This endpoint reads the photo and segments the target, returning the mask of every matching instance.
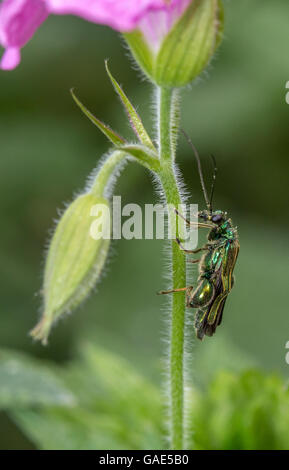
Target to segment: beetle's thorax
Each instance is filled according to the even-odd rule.
[[[208,238],[211,241],[220,239],[221,238],[232,240],[236,238],[236,230],[232,223],[232,220],[228,217],[226,212],[219,210],[211,212],[206,210],[199,212],[199,217],[202,221],[207,222],[213,226],[209,233]]]

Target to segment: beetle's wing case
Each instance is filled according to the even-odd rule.
[[[210,311],[207,318],[208,324],[215,325],[215,329],[220,324],[224,307],[225,302],[227,297],[233,286],[233,271],[235,266],[239,251],[239,244],[238,239],[232,240],[234,241],[229,241],[223,246],[222,251],[222,264],[220,272],[218,276],[221,274],[221,289],[216,290],[216,296],[214,301],[209,307]]]
[[[231,242],[227,242],[225,249],[224,258],[222,264],[222,276],[223,290],[229,293],[233,286],[233,273],[239,252],[240,246],[238,239],[236,239]]]
[[[217,263],[218,268],[212,276],[212,281],[215,287],[215,295],[206,309],[202,308],[197,311],[195,323],[196,332],[198,339],[203,339],[204,335],[211,336],[214,334],[217,327],[221,323],[225,304],[228,295],[233,286],[233,272],[239,252],[239,242],[237,238],[236,239],[228,241],[218,248],[221,261],[221,264]]]

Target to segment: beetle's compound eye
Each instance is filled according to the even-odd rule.
[[[223,221],[223,215],[221,214],[215,214],[217,215],[213,215],[212,218],[212,222],[217,223],[219,223]]]

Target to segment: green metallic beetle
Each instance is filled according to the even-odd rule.
[[[233,286],[234,281],[233,272],[239,252],[239,243],[237,229],[233,225],[231,219],[227,217],[227,213],[219,210],[215,211],[212,210],[212,201],[214,189],[214,184],[217,170],[215,165],[212,188],[210,198],[208,197],[203,177],[201,165],[198,153],[189,138],[185,134],[194,150],[198,166],[201,183],[207,207],[207,209],[198,213],[198,217],[201,221],[196,224],[201,227],[211,228],[208,234],[208,242],[201,248],[194,250],[187,250],[183,248],[180,240],[176,240],[182,250],[187,253],[197,253],[202,251],[206,251],[200,260],[189,261],[192,263],[199,263],[199,274],[196,289],[192,286],[164,292],[161,293],[170,293],[186,291],[186,297],[187,307],[196,308],[197,310],[194,323],[197,337],[202,340],[204,335],[211,336],[215,333],[217,326],[221,323],[225,304],[227,297]],[[187,220],[185,218],[186,224],[195,225]],[[180,217],[184,217],[176,211]]]
[[[197,308],[195,319],[195,326],[196,334],[199,339],[203,339],[204,335],[211,336],[214,334],[217,327],[221,323],[225,302],[234,284],[233,272],[239,252],[239,244],[237,230],[233,227],[231,219],[227,218],[227,213],[220,211],[216,211],[212,212],[208,210],[198,213],[199,218],[215,225],[211,229],[208,235],[208,243],[202,248],[206,251],[199,263],[199,271],[198,284],[195,290],[191,287],[186,289],[187,295],[187,306],[193,308]]]

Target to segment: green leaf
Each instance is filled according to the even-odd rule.
[[[131,449],[162,448],[163,444],[162,438],[163,432],[162,426],[163,418],[161,395],[158,389],[139,373],[124,359],[115,354],[94,346],[86,345],[82,351],[83,359],[79,364],[75,364],[70,372],[67,383],[72,390],[78,390],[78,401],[98,416],[104,416],[118,426],[118,432],[112,435],[122,439],[126,448]]]
[[[265,374],[259,370],[253,369],[238,374],[225,371],[219,372],[208,388],[206,392],[195,394],[191,402],[192,408],[189,420],[191,424],[189,448],[225,450],[277,450],[288,449],[289,421],[289,392],[281,378],[273,374]]]
[[[100,131],[114,144],[116,145],[120,145],[125,143],[125,140],[109,127],[101,121],[94,116],[82,103],[77,97],[74,93],[73,89],[70,90],[70,91],[73,98],[75,102],[79,107],[84,114],[88,117],[93,124],[97,126]]]
[[[81,408],[76,408],[70,412],[64,409],[24,410],[16,411],[12,412],[13,419],[39,449],[48,450],[85,450],[108,449],[112,450],[117,449],[126,449],[126,441],[117,436],[120,434],[118,426],[112,418],[113,417],[99,416]]]
[[[140,375],[125,360],[114,354],[87,344],[83,349],[81,359],[62,370],[61,375],[65,381],[67,387],[73,391],[77,397],[77,406],[73,408],[56,408],[47,407],[36,410],[14,410],[10,414],[20,427],[39,448],[44,449],[149,449],[164,448],[162,422],[162,406],[160,393],[151,383]]]
[[[107,61],[105,61],[105,65],[107,73],[115,90],[117,93],[128,115],[130,122],[132,128],[139,139],[141,143],[154,150],[156,150],[148,134],[145,129],[140,117],[126,95],[120,86],[114,78],[109,70]]]
[[[70,406],[74,405],[76,401],[73,394],[63,383],[51,369],[37,361],[32,359],[27,356],[5,351],[0,351],[0,408],[4,409],[44,405],[49,406]]]

